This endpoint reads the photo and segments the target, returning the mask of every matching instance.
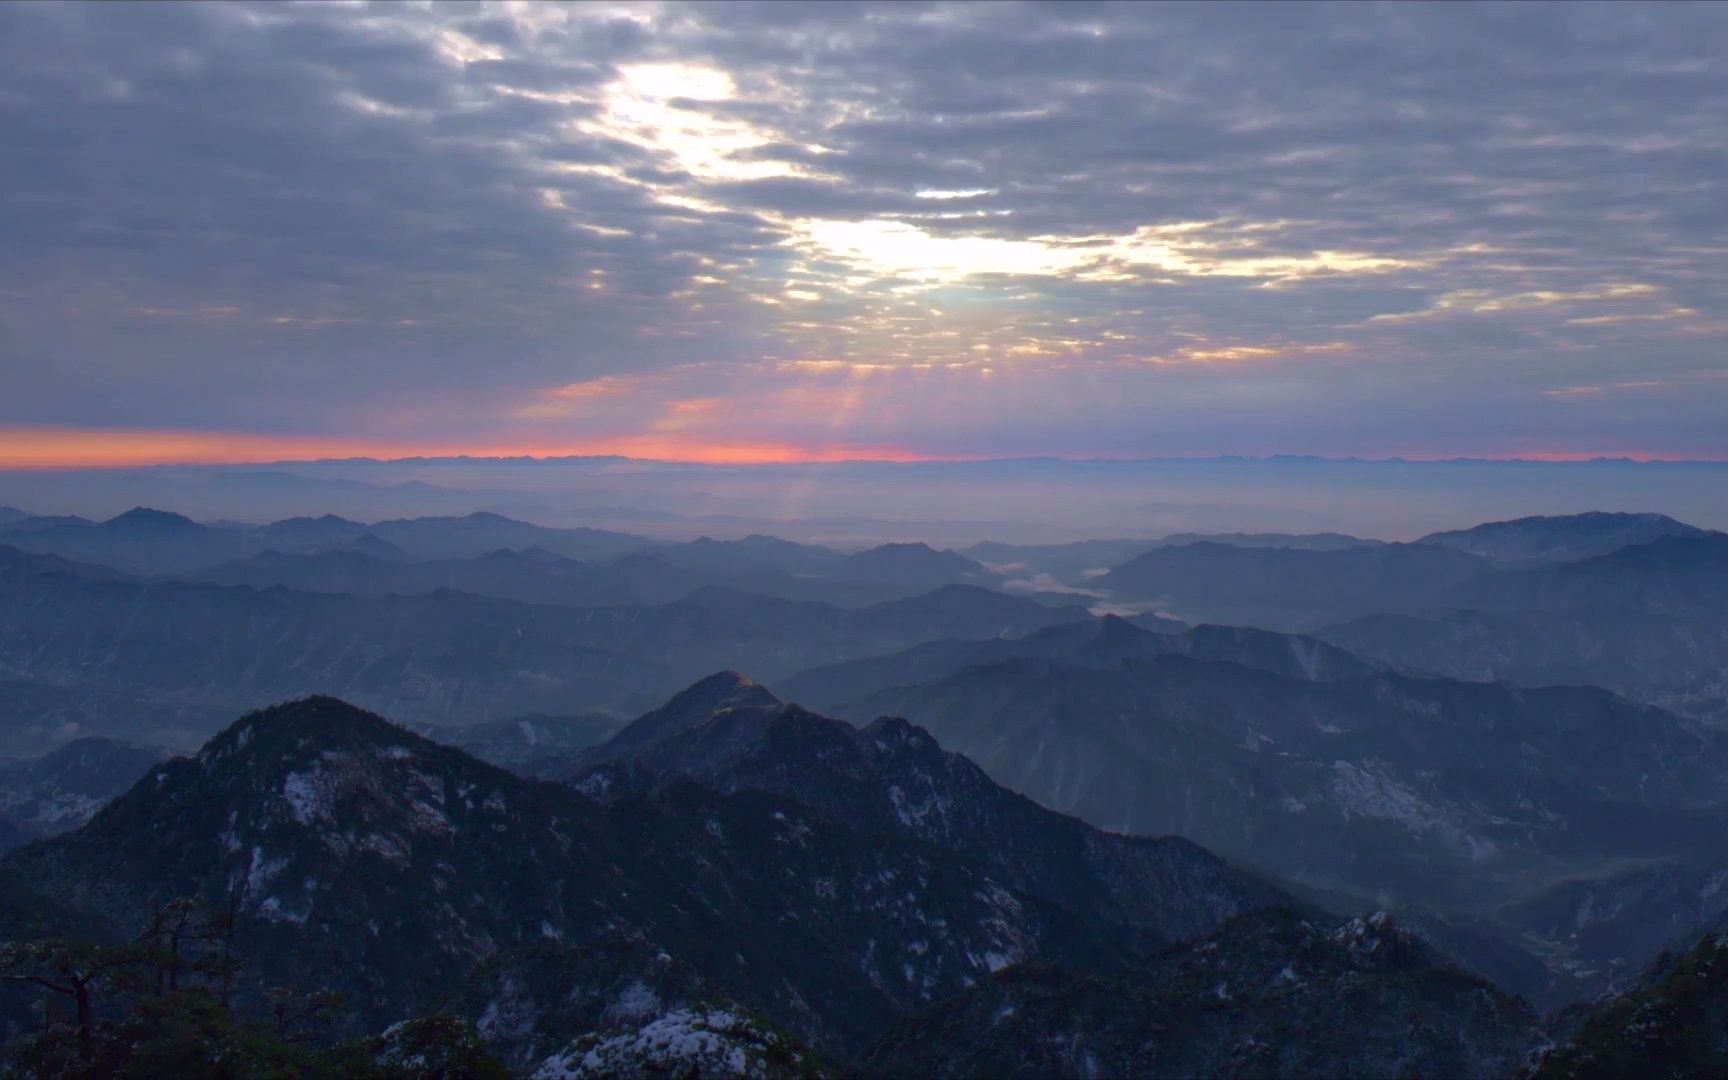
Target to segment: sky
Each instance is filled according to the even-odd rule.
[[[1728,5],[731,3],[641,4],[0,4],[0,468],[428,454],[614,454],[703,462],[1245,455],[1728,459]]]

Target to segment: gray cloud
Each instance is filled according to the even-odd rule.
[[[869,446],[952,454],[1258,452],[1398,453],[1631,452],[1728,456],[1724,364],[1728,126],[1728,15],[1713,5],[723,4],[625,7],[0,5],[0,426],[215,428],[538,446],[591,436]]]

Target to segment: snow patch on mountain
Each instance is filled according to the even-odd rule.
[[[532,1074],[535,1080],[566,1080],[626,1076],[682,1076],[755,1078],[768,1076],[768,1056],[783,1054],[797,1062],[799,1054],[783,1044],[777,1035],[762,1028],[739,1012],[720,1008],[675,1008],[634,1030],[585,1035],[560,1052],[545,1059]]]

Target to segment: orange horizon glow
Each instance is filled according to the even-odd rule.
[[[15,471],[141,467],[157,465],[234,465],[363,457],[387,460],[420,457],[510,457],[623,456],[639,460],[734,465],[798,464],[862,460],[904,462],[960,459],[921,454],[898,447],[845,444],[809,447],[782,442],[715,442],[655,435],[629,436],[590,442],[526,445],[473,443],[457,444],[324,436],[134,429],[0,428],[0,470]]]
[[[219,431],[0,427],[0,471],[38,471],[186,465],[241,465],[352,458],[391,459],[457,457],[475,458],[617,456],[646,461],[716,465],[765,465],[833,463],[855,461],[902,463],[991,460],[985,456],[930,454],[895,446],[838,444],[811,447],[780,441],[721,442],[654,434],[552,444],[442,443],[344,437]],[[1372,457],[1356,455],[1355,460],[1399,460],[1430,463],[1461,459],[1575,464],[1598,459],[1624,459],[1653,463],[1691,462],[1724,463],[1727,459],[1652,450],[1523,450],[1511,453],[1389,453]],[[1046,457],[1073,460],[1137,460],[1126,456],[1027,452],[1010,458]],[[1226,452],[1185,455],[1147,455],[1154,460],[1226,456]],[[1308,455],[1346,461],[1353,456]]]

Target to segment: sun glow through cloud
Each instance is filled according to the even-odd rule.
[[[1383,274],[1425,266],[1426,259],[1323,250],[1300,256],[1257,253],[1257,239],[1266,228],[1225,223],[1193,223],[1141,228],[1126,237],[1037,237],[1017,239],[975,235],[938,235],[909,222],[892,220],[853,221],[808,219],[793,224],[798,243],[821,256],[839,259],[870,275],[900,277],[928,284],[950,283],[977,275],[1071,276],[1079,280],[1137,280],[1148,271],[1185,276],[1250,277],[1286,281],[1315,276]]]
[[[603,448],[756,459],[859,451],[922,455],[1273,453],[1487,453],[1532,442],[1546,451],[1728,457],[1728,308],[1720,191],[1728,82],[1715,58],[1720,9],[1554,9],[1551,19],[1505,20],[1496,8],[1390,5],[1365,22],[1338,8],[1246,30],[1234,9],[1122,4],[1077,15],[1062,6],[720,5],[508,3],[466,5],[183,5],[161,21],[125,18],[118,8],[15,5],[0,93],[13,202],[30,213],[0,257],[0,314],[13,364],[0,364],[0,426],[10,425],[12,461],[302,455],[351,446]],[[81,436],[17,435],[48,418]]]

